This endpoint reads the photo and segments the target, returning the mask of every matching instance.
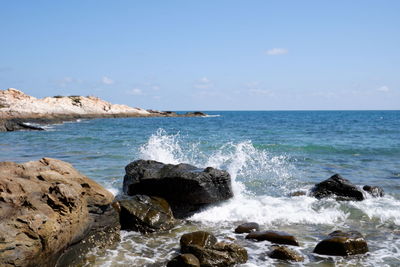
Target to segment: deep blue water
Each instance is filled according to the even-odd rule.
[[[354,259],[354,265],[386,265],[395,266],[400,259],[400,243],[399,234],[392,234],[393,229],[399,229],[400,222],[400,111],[209,111],[208,114],[220,116],[184,118],[130,118],[83,120],[79,122],[47,126],[48,130],[41,132],[18,132],[0,133],[0,160],[23,162],[49,156],[70,162],[83,173],[115,192],[121,188],[125,165],[138,158],[153,159],[171,163],[186,162],[203,167],[210,165],[228,170],[234,179],[236,194],[244,197],[244,201],[231,203],[216,211],[209,211],[192,219],[210,227],[217,221],[219,225],[246,220],[257,220],[266,227],[297,229],[305,235],[300,237],[306,245],[303,253],[311,253],[313,244],[309,236],[320,237],[322,232],[339,228],[358,228],[363,234],[372,235],[370,247],[373,254],[367,259]],[[371,199],[364,203],[340,204],[328,201],[317,201],[307,197],[295,201],[287,196],[290,191],[309,188],[314,184],[330,177],[336,172],[358,185],[382,185],[388,196],[382,199]],[[110,255],[100,255],[96,266],[114,260]],[[134,247],[138,245],[133,236],[123,239]],[[380,237],[372,234],[379,228],[387,235]],[[157,256],[161,259],[170,256],[167,246],[164,253]],[[249,259],[252,264],[259,265],[259,256]],[[156,254],[147,253],[150,259]],[[393,247],[389,248],[388,236]],[[317,264],[311,258],[309,264]],[[314,223],[320,226],[313,228]]]

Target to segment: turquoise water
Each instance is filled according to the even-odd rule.
[[[204,228],[215,232],[221,238],[232,237],[248,248],[251,255],[248,266],[258,266],[278,263],[262,256],[266,249],[265,243],[250,244],[232,233],[232,227],[241,221],[256,220],[266,229],[286,230],[296,235],[303,245],[300,251],[307,256],[306,266],[340,264],[350,261],[355,266],[397,266],[400,262],[400,157],[400,111],[272,111],[206,112],[214,116],[187,118],[131,118],[84,120],[78,122],[47,126],[47,131],[0,133],[0,159],[21,162],[38,159],[45,156],[68,161],[83,173],[117,194],[121,188],[125,165],[138,158],[153,159],[169,163],[187,162],[201,167],[212,166],[228,170],[234,179],[235,199],[229,202],[196,215],[190,221],[193,229]],[[99,266],[156,265],[176,253],[177,240],[185,227],[181,227],[157,239],[163,239],[162,243],[148,244],[133,233],[124,233],[123,243],[116,249],[99,255],[88,265]],[[334,173],[338,173],[359,185],[381,185],[388,195],[381,199],[368,199],[363,202],[338,203],[332,200],[318,201],[308,197],[287,197],[289,192],[309,188],[315,183],[328,178]],[[332,230],[349,228],[360,231],[367,237],[371,252],[366,256],[347,259],[315,257],[311,252],[317,241]]]

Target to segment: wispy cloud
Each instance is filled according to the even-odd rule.
[[[57,81],[57,85],[63,87],[65,87],[70,84],[76,82],[76,80],[74,78],[70,77],[65,77]]]
[[[101,78],[101,82],[106,85],[109,85],[114,84],[114,80],[113,80],[110,78],[106,76],[104,76]]]
[[[288,53],[288,50],[284,48],[274,48],[270,49],[264,52],[268,55],[274,56],[279,55],[283,55]]]
[[[138,88],[134,88],[134,89],[127,91],[127,94],[132,95],[143,95],[143,94],[142,90]]]
[[[390,88],[386,86],[382,86],[378,88],[377,87],[377,91],[383,92],[387,92],[391,89]]]
[[[201,89],[207,89],[213,87],[213,85],[212,81],[207,78],[208,77],[204,77],[200,79],[194,84],[194,88]]]

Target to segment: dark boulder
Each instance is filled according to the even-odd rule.
[[[346,232],[340,231],[335,231],[330,233],[327,238],[319,242],[315,248],[313,252],[318,254],[336,256],[345,256],[359,254],[364,254],[368,252],[368,246],[366,241],[363,236],[359,232],[355,231],[350,231]]]
[[[248,259],[248,255],[246,249],[234,243],[218,242],[216,238],[211,234],[207,232],[200,231],[196,232],[190,233],[182,235],[180,242],[181,246],[181,252],[193,254],[194,256],[198,258],[201,266],[214,266],[218,267],[229,266],[233,266],[241,263],[245,263]]]
[[[167,267],[200,267],[200,263],[197,257],[192,254],[187,254],[182,254],[175,257],[167,263]]]
[[[195,245],[201,247],[210,247],[216,243],[217,242],[217,238],[215,236],[208,232],[202,231],[197,231],[195,232],[189,233],[182,235],[182,236],[180,240],[181,251],[183,252],[187,252],[186,248],[190,245]]]
[[[187,164],[172,165],[150,160],[139,160],[131,163],[126,166],[126,174],[124,178],[123,189],[124,193],[131,195],[142,194],[162,197],[168,201],[176,218],[183,218],[191,215],[195,212],[208,205],[226,200],[232,197],[231,180],[229,173],[210,167],[203,169]]]
[[[250,222],[248,223],[244,223],[236,227],[238,228],[235,229],[235,233],[249,233],[255,231],[259,231],[259,224],[254,222]]]
[[[164,199],[158,197],[154,197],[143,195],[136,195],[128,199],[119,201],[120,207],[120,221],[122,229],[137,231],[144,233],[149,233],[168,230],[172,228],[176,223],[169,205]]]
[[[267,255],[271,258],[289,261],[293,261],[298,262],[304,261],[304,257],[295,251],[283,246],[273,246],[271,251]]]
[[[371,196],[376,197],[382,197],[384,196],[384,192],[383,188],[382,188],[378,186],[373,186],[365,185],[363,188],[363,190],[370,194]]]
[[[299,246],[299,244],[295,237],[285,232],[277,231],[258,231],[250,233],[246,237],[246,239],[253,239],[259,241],[267,241],[278,244],[284,244],[288,245]]]
[[[334,197],[338,200],[347,200],[360,201],[365,199],[364,194],[362,189],[357,186],[353,184],[348,180],[342,177],[338,174],[336,174],[324,181],[315,185],[311,190],[311,195],[319,199],[330,197]]]

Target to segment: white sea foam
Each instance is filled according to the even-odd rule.
[[[273,155],[265,150],[256,148],[250,140],[236,143],[232,142],[225,143],[213,152],[203,153],[198,143],[185,142],[184,137],[179,134],[168,134],[164,129],[160,129],[151,136],[146,144],[140,147],[140,158],[149,159],[175,164],[183,162],[205,168],[209,166],[227,170],[232,178],[232,185],[235,197],[231,200],[194,215],[191,219],[197,221],[221,222],[226,221],[256,221],[263,224],[288,223],[325,224],[329,225],[343,223],[349,216],[349,209],[358,209],[372,219],[379,219],[383,223],[387,222],[400,225],[400,202],[392,197],[378,198],[369,198],[361,202],[352,202],[342,203],[331,200],[320,201],[306,196],[290,198],[286,197],[289,192],[299,189],[298,181],[293,178],[294,168],[285,155]]]

